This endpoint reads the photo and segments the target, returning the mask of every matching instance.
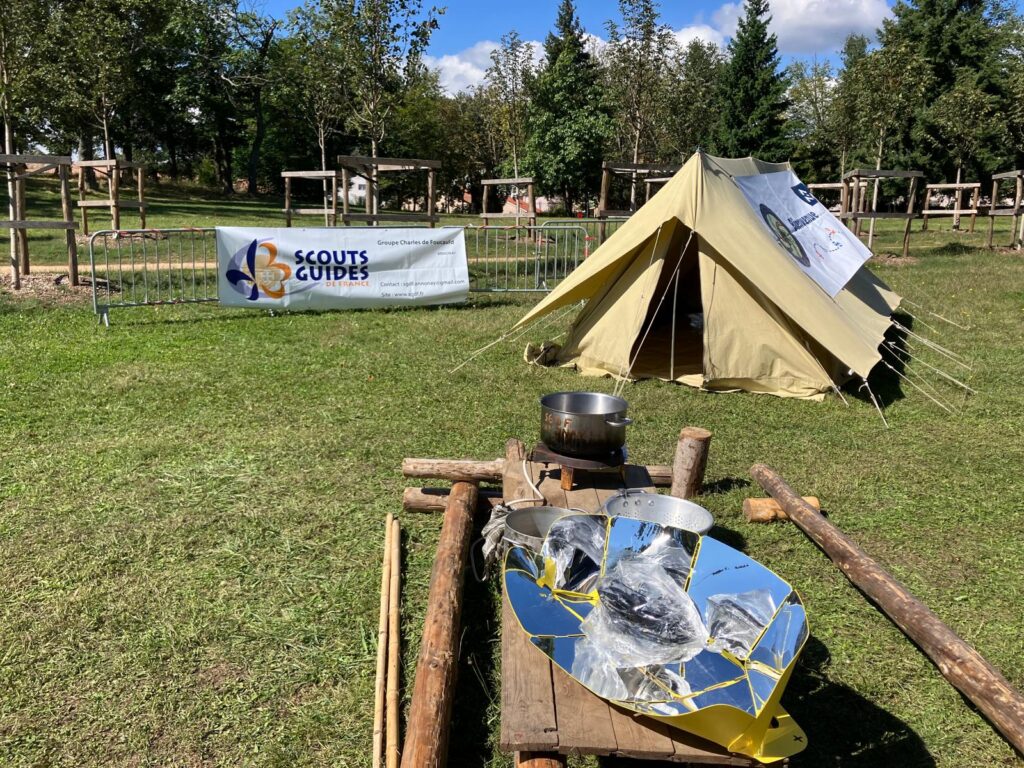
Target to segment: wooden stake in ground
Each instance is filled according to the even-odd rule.
[[[427,608],[402,758],[402,768],[439,768],[446,764],[449,725],[456,681],[463,582],[477,501],[477,485],[466,482],[458,482],[453,485],[446,509],[439,542],[432,570]]]
[[[705,472],[709,447],[712,435],[708,430],[697,427],[684,427],[680,433],[672,467],[672,482],[670,494],[679,498],[688,499],[700,493]]]
[[[391,561],[392,516],[389,512],[386,521],[379,612],[377,647],[377,660],[375,684],[375,690],[372,768],[380,768],[383,747],[384,723],[385,688],[387,657],[388,616]]]
[[[391,548],[389,588],[388,628],[387,712],[386,721],[386,768],[399,768],[399,696],[400,674],[400,592],[401,572],[400,525],[396,518],[391,524]]]
[[[884,612],[936,665],[941,673],[954,687],[975,704],[990,721],[1018,751],[1024,753],[1024,697],[981,655],[938,618],[936,614],[916,599],[908,589],[882,568],[857,545],[796,494],[781,477],[765,465],[757,464],[750,469],[753,477],[783,507],[789,518],[815,542],[840,568],[850,581]]]

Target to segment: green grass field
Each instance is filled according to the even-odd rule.
[[[539,394],[564,388],[612,389],[613,382],[523,365],[521,345],[559,332],[545,328],[450,375],[453,364],[512,325],[536,297],[476,296],[465,307],[270,315],[206,305],[121,310],[108,330],[98,326],[84,292],[24,299],[0,289],[0,766],[369,766],[378,590],[384,514],[400,511],[403,456],[498,457],[508,436],[537,439]],[[948,218],[913,236],[912,263],[880,263],[875,271],[901,293],[970,329],[961,329],[924,314],[914,327],[968,357],[972,370],[953,370],[980,393],[968,398],[928,377],[959,409],[952,416],[892,378],[878,377],[890,429],[863,398],[815,403],[740,394],[712,395],[654,381],[630,385],[632,457],[638,462],[667,463],[681,425],[697,424],[714,431],[705,504],[717,518],[715,535],[765,563],[801,590],[813,633],[782,702],[808,733],[809,745],[794,766],[1010,766],[1024,763],[905,637],[858,593],[816,547],[791,525],[753,526],[742,521],[741,501],[758,494],[746,471],[757,460],[775,466],[799,491],[820,496],[831,518],[1023,689],[1024,507],[1024,399],[1019,382],[1024,351],[1024,258],[1017,252],[978,249],[985,236],[951,233]],[[508,766],[497,747],[499,680],[495,587],[469,582],[450,764]],[[440,517],[404,515],[404,694],[410,691]],[[279,201],[204,199],[201,190],[154,190],[152,226],[279,223]],[[61,263],[60,251],[34,233],[40,262]],[[897,232],[885,229],[878,251],[896,251]]]

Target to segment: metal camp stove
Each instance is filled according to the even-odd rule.
[[[611,453],[595,457],[581,457],[557,452],[548,447],[543,441],[539,441],[531,451],[528,458],[531,462],[544,465],[545,469],[553,464],[559,467],[562,490],[568,491],[572,489],[577,471],[592,473],[615,473],[625,484],[625,469],[628,457],[628,451],[624,446]]]

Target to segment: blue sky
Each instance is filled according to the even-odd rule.
[[[540,43],[553,25],[559,0],[520,0],[511,3],[480,0],[434,0],[433,4],[447,7],[438,30],[434,32],[429,50],[428,63],[440,70],[442,85],[451,92],[479,83],[489,63],[489,54],[503,34],[515,28],[524,39]],[[776,33],[784,62],[793,59],[832,59],[848,33],[872,35],[883,19],[891,13],[891,0],[771,0],[772,30]],[[669,24],[683,42],[696,37],[722,44],[729,40],[741,10],[742,0],[662,0],[660,7],[663,24]],[[619,18],[617,0],[577,0],[578,11],[586,32],[604,39],[606,20]],[[294,0],[264,0],[265,11],[279,17],[299,3]]]

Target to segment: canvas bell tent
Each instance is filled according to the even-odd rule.
[[[563,344],[528,348],[528,357],[535,362],[577,367],[583,374],[630,378],[661,378],[713,390],[744,390],[790,397],[818,397],[853,376],[865,379],[881,357],[879,348],[900,298],[863,266],[870,253],[799,181],[788,164],[772,164],[751,158],[724,159],[697,152],[659,192],[517,324],[518,328],[560,308],[584,302]]]

